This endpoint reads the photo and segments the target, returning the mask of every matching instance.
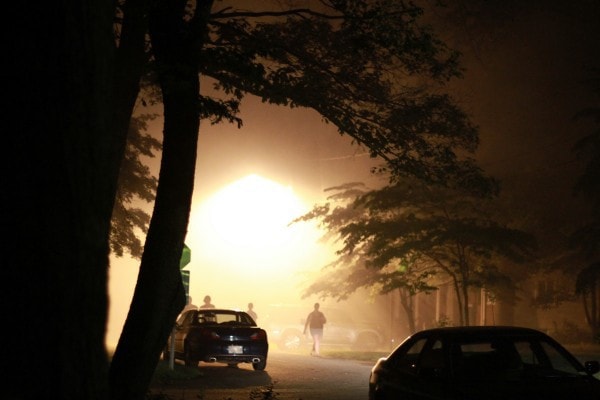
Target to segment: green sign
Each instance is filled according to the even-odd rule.
[[[191,259],[191,250],[188,246],[184,244],[184,245],[180,261],[180,269],[183,269],[186,265],[190,263]]]
[[[186,298],[189,297],[189,291],[190,275],[190,271],[186,271],[182,270],[181,272],[183,285],[185,289]]]
[[[180,261],[180,270],[182,278],[183,285],[185,289],[186,297],[190,297],[189,296],[190,271],[184,271],[183,268],[190,263],[191,259],[191,250],[188,246],[184,244],[184,245]]]

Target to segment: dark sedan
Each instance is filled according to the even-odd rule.
[[[200,309],[187,311],[181,314],[177,321],[172,338],[174,338],[174,358],[183,360],[186,366],[197,366],[200,361],[225,363],[234,366],[240,363],[251,363],[254,369],[261,371],[265,369],[267,361],[268,349],[267,333],[257,326],[256,322],[246,313],[242,311],[223,309]]]
[[[378,360],[371,372],[369,382],[369,400],[393,399],[404,400],[410,399],[497,400],[573,399],[584,400],[600,400],[600,380],[592,376],[600,371],[600,364],[596,361],[589,361],[583,365],[561,345],[546,334],[533,329],[514,327],[448,327],[422,331],[410,336],[387,357]]]

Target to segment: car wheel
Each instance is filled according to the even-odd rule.
[[[193,359],[189,347],[186,346],[184,349],[184,364],[189,367],[198,366],[198,361]]]
[[[288,331],[290,332],[285,332],[282,336],[280,343],[280,347],[286,350],[294,350],[299,349],[302,341],[302,336],[300,332],[292,331]]]
[[[254,370],[258,371],[262,371],[265,370],[267,361],[266,356],[265,358],[261,358],[261,359],[259,362],[255,363],[252,364]]]

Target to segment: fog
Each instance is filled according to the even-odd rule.
[[[324,199],[323,189],[351,181],[361,181],[374,188],[385,183],[368,170],[378,162],[368,158],[366,151],[337,133],[335,127],[325,124],[316,113],[303,109],[288,109],[264,104],[249,96],[242,105],[243,129],[230,125],[201,125],[195,188],[187,244],[192,249],[190,293],[197,306],[208,293],[216,306],[245,309],[248,302],[253,302],[260,321],[271,304],[297,304],[309,313],[316,298],[302,299],[303,290],[314,275],[334,257],[334,247],[317,241],[321,234],[310,224],[274,228],[276,233],[260,232],[272,210],[287,210],[289,214],[281,213],[282,220],[292,219]],[[582,166],[571,149],[576,140],[593,130],[590,121],[573,121],[577,112],[598,102],[585,82],[593,66],[599,67],[600,43],[598,5],[583,1],[568,4],[559,1],[539,2],[516,1],[483,15],[465,22],[438,15],[431,17],[443,29],[444,38],[463,52],[464,78],[452,84],[453,93],[481,129],[481,145],[475,156],[486,171],[502,180],[504,196],[520,204],[520,213],[532,211],[543,217],[546,234],[565,232],[587,217],[585,205],[572,196],[572,186]],[[126,258],[110,260],[110,317],[107,339],[109,346],[116,342],[133,293],[139,262]],[[212,207],[222,191],[250,176],[257,177],[269,186],[282,188],[293,201],[281,209],[281,197],[274,203],[258,200],[251,209],[247,201],[252,192],[227,200],[235,217],[226,227],[218,224],[228,216]],[[349,302],[341,304],[356,316],[377,317],[384,322],[390,318],[389,299],[361,293]],[[321,301],[323,311],[339,305],[332,298]],[[159,138],[162,128],[158,119],[151,132]],[[235,219],[250,225],[236,226]],[[209,87],[209,82],[203,81],[203,90]]]
[[[311,209],[314,204],[325,200],[323,189],[351,180],[364,182],[376,188],[383,183],[382,179],[372,176],[369,169],[378,163],[368,157],[365,150],[352,144],[349,138],[340,136],[332,126],[324,124],[316,113],[306,110],[293,110],[265,105],[253,98],[242,106],[244,125],[241,131],[229,125],[201,127],[196,183],[186,243],[191,250],[191,263],[184,268],[190,271],[190,295],[194,304],[201,305],[205,295],[210,295],[214,305],[245,310],[248,303],[252,302],[259,317],[266,317],[272,305],[297,305],[309,313],[315,301],[320,301],[324,313],[329,305],[346,308],[358,319],[364,318],[358,312],[373,320],[379,311],[378,300],[371,296],[359,296],[348,304],[331,299],[322,300],[315,297],[303,298],[303,291],[315,275],[335,257],[333,244],[320,242],[323,233],[312,223],[288,224]],[[114,347],[118,339],[134,289],[139,262],[126,257],[111,260],[110,279],[110,313],[107,344]],[[151,129],[161,130],[158,124]]]

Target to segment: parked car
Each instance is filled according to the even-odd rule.
[[[355,349],[370,350],[380,347],[384,341],[383,336],[376,325],[367,321],[361,321],[354,318],[340,308],[320,307],[325,315],[327,320],[321,344],[327,346],[349,346]],[[284,306],[276,305],[269,307],[264,319],[264,326],[267,330],[272,343],[276,343],[282,350],[295,350],[312,342],[310,335],[304,335],[303,331],[306,318],[312,307],[303,308],[296,306]]]
[[[183,360],[186,366],[197,366],[199,362],[215,362],[224,363],[234,366],[240,363],[251,363],[254,369],[261,371],[266,368],[268,351],[268,340],[266,331],[258,327],[255,321],[246,312],[228,309],[200,309],[183,312],[179,317],[170,340],[173,340],[174,358]],[[168,343],[166,353],[167,358],[170,347]]]
[[[600,371],[600,364],[596,361],[589,361],[583,365],[559,343],[544,333],[532,329],[516,327],[448,327],[421,331],[409,337],[386,357],[378,360],[372,369],[369,381],[369,400],[397,399],[508,400],[565,399],[600,400],[600,381],[593,376]]]

